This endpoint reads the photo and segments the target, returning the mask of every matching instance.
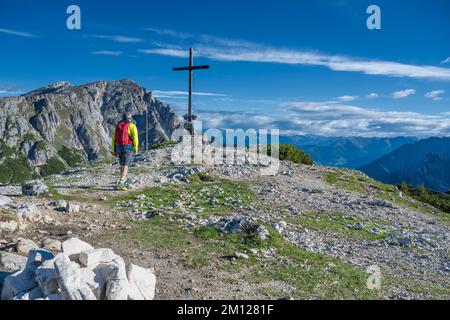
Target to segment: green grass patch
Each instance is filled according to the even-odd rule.
[[[22,154],[18,152],[13,148],[9,147],[1,141],[0,143],[0,159],[3,159],[0,165],[0,183],[19,183],[25,180],[31,179],[34,172],[29,163],[27,158]]]
[[[148,249],[159,251],[168,251],[178,254],[185,262],[188,267],[199,269],[206,268],[210,270],[214,268],[232,275],[240,275],[240,281],[246,281],[250,283],[260,284],[262,288],[268,288],[273,280],[285,282],[294,288],[292,294],[294,298],[353,299],[372,299],[377,297],[375,293],[365,289],[367,274],[361,269],[322,254],[308,252],[288,243],[269,226],[270,236],[268,240],[262,242],[256,235],[241,232],[227,235],[220,232],[213,227],[208,226],[195,229],[183,229],[179,223],[162,216],[157,216],[149,220],[140,222],[130,222],[132,228],[121,233],[120,239],[131,241]],[[271,258],[265,258],[248,253],[250,248],[256,248],[260,250],[274,248],[278,253]],[[229,258],[237,252],[245,252],[249,255],[249,259],[240,259],[233,261]],[[115,233],[112,237],[117,238]]]
[[[45,184],[48,188],[52,196],[52,199],[57,200],[69,200],[70,197],[62,194],[59,192],[57,188],[47,181],[48,182],[44,182]]]
[[[391,233],[388,223],[377,219],[369,219],[365,220],[361,218],[350,215],[346,215],[342,213],[331,213],[322,212],[318,213],[308,213],[298,216],[288,216],[284,219],[289,223],[299,225],[312,229],[324,230],[325,231],[337,234],[343,234],[349,237],[354,237],[356,238],[361,237],[370,240],[376,240],[383,239],[389,236]]]
[[[69,148],[65,146],[61,146],[63,147],[58,151],[58,155],[71,167],[84,162],[84,158],[81,155],[79,151],[72,149]]]
[[[334,171],[326,174],[324,178],[325,182],[335,186],[338,188],[350,191],[361,193],[365,193],[366,191],[365,186],[366,182],[364,177],[354,175],[353,173],[347,172],[341,169],[335,169]]]
[[[176,141],[170,141],[166,140],[160,143],[154,144],[151,147],[151,149],[159,149],[164,148],[169,146],[173,146],[179,143]]]
[[[67,168],[66,164],[56,157],[53,157],[47,161],[47,163],[42,166],[41,166],[40,170],[41,176],[45,177],[54,174],[58,174],[62,172]]]
[[[426,198],[416,198],[404,193],[401,197],[400,191],[396,186],[379,182],[367,176],[360,171],[341,168],[333,168],[333,170],[324,176],[324,181],[341,189],[366,195],[370,193],[380,199],[386,200],[421,212],[434,215],[443,221],[448,222],[450,221],[450,217],[448,213],[443,212],[438,208],[434,208],[424,200]]]
[[[287,243],[281,236],[272,229],[270,231],[270,245],[278,250],[277,257],[256,266],[252,270],[251,279],[256,282],[262,283],[274,280],[283,281],[295,288],[291,295],[297,299],[372,299],[379,298],[379,292],[367,290],[366,285],[367,275],[362,269],[322,254],[305,251],[292,244]]]
[[[200,216],[208,216],[212,214],[220,215],[242,206],[244,207],[253,204],[256,200],[256,196],[246,183],[223,179],[210,182],[196,181],[186,184],[177,184],[154,187],[111,199],[112,203],[125,208],[136,208],[144,210],[167,212],[182,215],[193,213]]]

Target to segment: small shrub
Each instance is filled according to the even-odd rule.
[[[279,159],[282,160],[288,160],[298,164],[301,164],[312,165],[313,163],[311,156],[305,153],[299,148],[287,143],[284,143],[279,145]],[[270,143],[267,147],[267,151],[268,155],[271,155],[271,147]]]
[[[446,193],[437,192],[429,190],[424,186],[422,185],[418,187],[412,186],[407,185],[406,183],[402,183],[400,189],[407,195],[418,201],[428,204],[444,212],[450,213],[450,196]]]
[[[166,140],[160,143],[154,144],[153,144],[151,148],[153,151],[153,149],[157,149],[164,148],[168,146],[172,146],[178,144],[178,142],[174,141],[170,141]]]

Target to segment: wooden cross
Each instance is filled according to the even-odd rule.
[[[204,69],[208,69],[211,67],[208,65],[193,66],[193,48],[189,48],[189,66],[187,67],[175,67],[174,66],[173,71],[189,71],[189,94],[188,109],[188,113],[183,117],[186,119],[189,124],[193,122],[192,121],[196,116],[192,114],[192,88],[193,74],[193,70]]]

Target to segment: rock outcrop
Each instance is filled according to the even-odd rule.
[[[1,300],[152,300],[155,294],[156,286],[156,277],[150,269],[143,268],[130,263],[125,263],[124,259],[109,249],[95,249],[87,243],[76,238],[72,238],[62,243],[62,251],[55,256],[51,251],[37,248],[29,251],[28,258],[9,253],[0,253],[1,268],[13,272],[4,278],[1,293]]]
[[[110,154],[110,136],[121,114],[126,111],[131,113],[140,133],[141,141],[145,141],[145,113],[148,109],[149,145],[171,139],[171,134],[180,127],[178,118],[170,107],[157,100],[141,86],[130,80],[101,81],[79,86],[72,86],[65,81],[33,91],[21,96],[0,99],[0,172],[0,182],[19,182],[37,175],[47,175],[59,172],[65,168],[83,160],[95,160]]]

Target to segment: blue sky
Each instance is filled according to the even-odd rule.
[[[303,134],[374,136],[414,135],[420,137],[450,135],[450,3],[446,0],[418,1],[366,1],[362,0],[268,1],[144,1],[132,0],[110,3],[106,1],[16,1],[1,0],[0,8],[0,96],[15,95],[62,80],[77,84],[103,80],[129,78],[138,82],[182,114],[186,107],[187,74],[171,71],[172,66],[185,66],[187,49],[194,46],[197,64],[210,64],[212,69],[196,72],[194,78],[194,110],[208,127],[255,128],[278,128],[284,133]],[[67,30],[66,25],[66,7],[76,3],[81,9],[81,30]],[[382,30],[368,30],[366,9],[371,4],[376,4],[381,8]]]

